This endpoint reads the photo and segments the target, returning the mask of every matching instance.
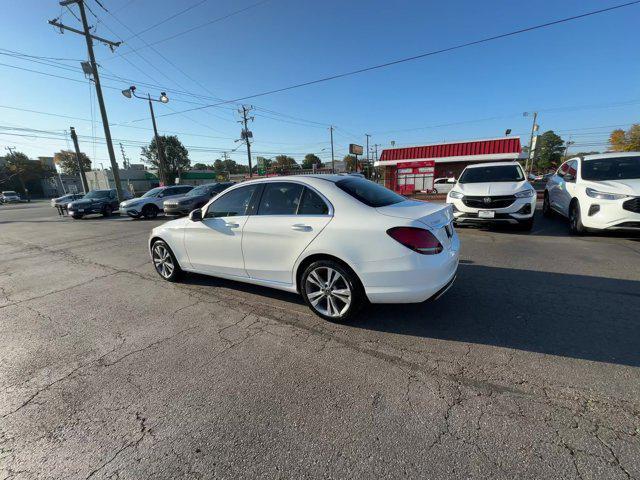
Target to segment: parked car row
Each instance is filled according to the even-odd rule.
[[[196,187],[189,185],[179,185],[158,187],[150,190],[140,197],[133,198],[130,193],[126,192],[124,202],[118,202],[116,189],[93,190],[86,194],[68,194],[51,200],[51,207],[66,209],[69,215],[76,219],[80,219],[87,215],[96,214],[108,216],[117,211],[133,218],[154,218],[161,212],[173,216],[185,215],[194,209],[201,207],[213,197],[231,186],[234,182],[222,182],[202,185]]]
[[[617,152],[603,154],[589,155],[569,159],[560,166],[555,173],[547,177],[543,195],[543,215],[548,216],[558,214],[568,219],[570,231],[576,235],[591,230],[640,230],[640,152]],[[447,196],[447,202],[453,206],[456,224],[513,224],[527,230],[532,230],[537,194],[533,187],[526,179],[521,167],[518,163],[499,162],[469,165],[463,172]]]

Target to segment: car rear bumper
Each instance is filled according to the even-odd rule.
[[[413,252],[403,257],[374,262],[367,262],[363,267],[362,271],[358,272],[368,298],[371,303],[419,303],[443,295],[453,282],[455,278],[459,262],[459,238],[454,234],[449,248],[437,255],[422,255]]]

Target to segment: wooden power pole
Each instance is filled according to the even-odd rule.
[[[86,41],[96,92],[101,114],[105,137],[113,175],[116,190],[119,201],[123,201],[124,199],[122,187],[120,181],[119,171],[112,142],[108,119],[103,97],[99,75],[93,48],[93,41],[94,39],[109,46],[112,49],[119,46],[122,42],[114,42],[92,34],[88,25],[85,9],[84,0],[65,0],[58,3],[64,7],[77,3],[83,28],[82,31],[59,23],[57,19],[47,22],[61,30],[66,30],[84,36]]]

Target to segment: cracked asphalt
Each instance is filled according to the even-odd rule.
[[[625,479],[640,477],[640,238],[621,235],[570,238],[562,220],[538,218],[532,235],[505,230],[460,229],[463,259],[456,284],[441,300],[427,304],[372,306],[352,325],[330,324],[312,315],[297,296],[202,276],[188,276],[182,284],[163,283],[152,268],[145,246],[150,229],[164,220],[138,221],[121,218],[61,219],[44,203],[0,206],[0,479],[60,478],[412,478]]]

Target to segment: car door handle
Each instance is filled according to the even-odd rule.
[[[237,223],[229,222],[225,222],[225,226],[229,228],[238,228],[240,225]]]
[[[293,224],[291,227],[292,230],[301,231],[311,231],[312,229],[312,227],[308,225],[304,224]]]

